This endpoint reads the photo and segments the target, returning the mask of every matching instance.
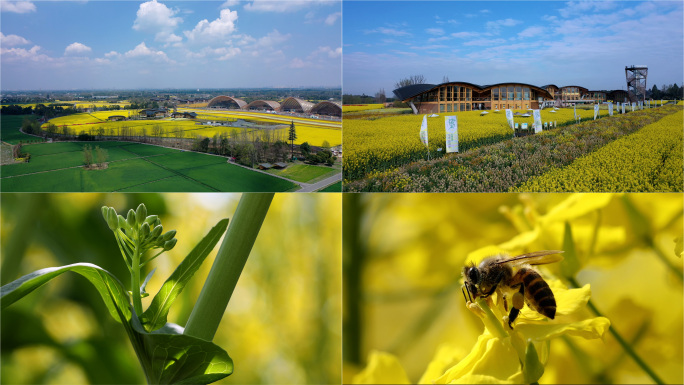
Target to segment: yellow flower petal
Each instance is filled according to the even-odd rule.
[[[367,367],[353,378],[352,382],[356,384],[410,384],[408,377],[396,356],[389,353],[377,351],[371,351]]]
[[[442,376],[433,381],[437,384],[456,383],[463,378],[468,378],[467,382],[471,383],[476,379],[472,376],[482,376],[491,377],[487,381],[491,383],[492,379],[499,381],[511,381],[510,378],[515,378],[522,382],[522,375],[519,358],[509,339],[499,339],[488,333],[479,336],[475,345],[469,354],[456,365],[451,368]]]
[[[560,316],[573,314],[579,310],[585,307],[591,296],[591,289],[589,284],[584,285],[582,288],[572,289],[568,289],[558,280],[547,280],[548,283],[555,297],[557,308],[556,313],[556,317]],[[547,319],[528,306],[525,306],[521,312],[521,323],[525,319]]]
[[[513,377],[503,380],[498,378],[486,375],[481,375],[467,375],[463,377],[453,380],[450,384],[518,384],[523,383],[521,375],[517,375]]]
[[[605,317],[596,317],[576,322],[568,323],[561,323],[551,322],[535,324],[528,323],[515,325],[515,330],[526,338],[536,341],[548,340],[562,335],[579,336],[587,339],[602,338],[604,334],[608,329],[610,325],[610,321]]]
[[[607,206],[614,194],[606,193],[583,193],[581,194],[574,194],[564,201],[557,205],[541,218],[542,228],[553,222],[563,222],[577,218],[594,211]]]
[[[447,369],[458,363],[458,362],[466,353],[463,348],[447,344],[442,344],[433,358],[418,383],[421,384],[432,384],[435,378],[442,376]]]

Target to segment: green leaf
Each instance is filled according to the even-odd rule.
[[[150,384],[206,384],[217,381],[233,373],[233,361],[225,351],[211,342],[194,337],[183,335],[183,328],[177,325],[168,323],[157,331],[150,333],[145,332],[139,322],[134,322],[134,332],[139,340],[140,348],[143,352],[141,361]]]
[[[580,264],[578,259],[574,241],[571,227],[569,222],[565,222],[565,227],[563,245],[564,254],[563,255],[564,258],[560,266],[562,274],[566,277],[575,277],[575,274],[580,270]]]
[[[523,371],[524,373],[525,383],[528,384],[536,383],[540,379],[544,372],[544,367],[541,363],[538,356],[536,349],[533,343],[529,341],[526,348],[525,357],[525,362]]]
[[[166,324],[168,313],[173,302],[182,291],[187,283],[198,269],[224,233],[228,225],[228,219],[224,219],[219,221],[188,255],[165,282],[153,299],[150,305],[142,315],[141,319],[145,329],[151,331],[158,329]]]
[[[129,303],[128,295],[122,283],[112,274],[96,265],[88,263],[78,263],[59,267],[47,268],[35,271],[3,286],[0,289],[0,297],[3,309],[17,301],[52,279],[68,271],[72,271],[83,276],[93,284],[102,297],[109,312],[116,320],[121,322],[120,313],[125,320],[131,319],[131,312],[128,305]]]
[[[101,295],[111,315],[124,326],[140,362],[149,384],[206,384],[217,381],[231,374],[233,370],[233,363],[227,352],[211,342],[182,334],[183,329],[177,325],[167,324],[154,333],[146,332],[135,314],[124,286],[115,276],[98,266],[87,263],[79,263],[60,267],[41,269],[20,278],[0,288],[0,298],[3,309],[17,301],[52,279],[70,270],[82,275],[92,283]]]

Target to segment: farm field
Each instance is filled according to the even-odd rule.
[[[25,143],[30,142],[42,142],[43,139],[22,133],[20,130],[25,117],[31,117],[31,115],[3,115],[0,119],[0,140],[10,144],[17,144],[21,142]]]
[[[549,192],[593,191],[598,192],[662,192],[681,191],[684,183],[682,171],[684,142],[683,134],[684,121],[682,113],[675,113],[647,126],[633,134],[623,137],[588,155],[581,157],[566,167],[553,169],[538,177],[533,178],[514,190],[530,192],[544,191]]]
[[[319,166],[304,164],[293,164],[284,169],[280,170],[275,169],[267,170],[268,173],[276,175],[301,182],[308,183],[315,179],[326,175],[331,176],[334,174],[339,172],[339,169],[328,167]]]
[[[342,190],[342,182],[340,181],[317,191],[320,192],[325,192],[340,193]]]
[[[377,109],[381,109],[385,106],[382,104],[367,104],[363,105],[343,105],[342,108],[343,113],[362,111],[372,110]]]
[[[369,120],[361,119],[345,119],[344,124],[345,141],[343,146],[345,154],[344,167],[344,180],[352,181],[363,177],[368,174],[393,169],[411,162],[428,158],[426,149],[419,139],[419,131],[423,116],[410,114]],[[428,118],[428,139],[431,157],[439,157],[437,149],[446,147],[445,136],[444,116],[458,116],[459,148],[462,152],[481,146],[495,143],[512,137],[513,132],[508,126],[504,112],[490,112],[481,117],[481,111],[469,111],[465,112],[441,114],[437,117]],[[542,122],[556,122],[559,126],[574,123],[574,114],[572,109],[561,109],[555,112],[548,110],[541,111]],[[584,120],[593,119],[593,111],[577,109],[577,114]],[[516,116],[513,120],[517,123],[527,123],[530,127],[534,119]],[[600,111],[599,116],[608,116],[608,111]],[[520,113],[528,111],[514,111]]]
[[[355,181],[345,180],[345,191],[447,191],[470,192],[503,192],[516,189],[527,191],[522,185],[529,180],[556,169],[567,167],[577,159],[588,155],[621,138],[627,139],[644,129],[644,135],[656,143],[643,145],[662,148],[661,154],[670,154],[661,159],[663,164],[657,168],[657,173],[670,181],[669,188],[681,191],[681,181],[682,163],[681,156],[672,155],[671,147],[681,149],[681,124],[674,117],[663,120],[656,128],[644,128],[670,115],[682,115],[682,107],[670,105],[582,123],[545,131],[540,134],[520,138],[502,139],[493,144],[477,146],[472,150],[446,156],[429,161],[421,160],[387,171],[377,171],[363,179]],[[632,191],[630,185],[621,184],[611,186],[611,191]],[[588,185],[576,191],[604,191],[597,185]],[[667,137],[653,134],[653,130],[680,132]],[[624,146],[620,151],[635,151],[635,147]],[[557,191],[553,189],[539,188],[533,191]],[[630,169],[618,172],[623,175],[630,173]],[[418,134],[418,124],[413,130],[417,138]],[[348,150],[344,156],[350,155]],[[614,178],[617,171],[612,172]]]
[[[71,115],[52,119],[43,125],[43,130],[50,124],[56,125],[58,134],[65,126],[75,134],[83,132],[91,135],[116,136],[152,136],[153,130],[157,127],[161,128],[161,137],[173,137],[194,138],[197,136],[212,137],[219,133],[229,135],[231,131],[244,132],[254,132],[255,128],[212,126],[202,125],[193,120],[182,118],[168,118],[157,120],[133,120],[109,122],[107,118],[113,115],[120,115],[137,114],[135,110],[125,111],[104,111]],[[263,113],[226,111],[211,111],[179,108],[179,111],[196,112],[200,120],[233,121],[241,119],[257,123],[269,123],[274,125],[272,136],[287,140],[290,121],[294,121],[297,135],[296,145],[306,142],[314,146],[320,146],[326,141],[332,146],[340,145],[342,140],[342,131],[340,122],[295,117],[281,116]]]
[[[252,171],[226,162],[226,158],[210,155],[183,151],[137,143],[119,142],[63,142],[26,145],[23,149],[33,155],[30,162],[0,166],[0,188],[4,192],[108,192],[116,191],[141,192],[201,192],[205,191],[238,192],[273,192],[296,190],[297,185],[289,181]],[[103,170],[86,170],[81,166],[83,162],[82,148],[87,143],[92,147],[99,146],[108,152],[108,167]]]

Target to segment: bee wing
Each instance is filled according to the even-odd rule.
[[[508,264],[506,263],[521,264],[526,263],[532,265],[536,265],[547,264],[557,262],[563,260],[563,258],[560,254],[565,251],[553,250],[544,250],[542,251],[537,251],[524,254],[505,259],[500,261],[496,262],[496,264]]]

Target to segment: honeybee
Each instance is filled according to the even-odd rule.
[[[564,251],[552,250],[547,250],[528,253],[512,257],[502,256],[501,255],[483,259],[477,267],[471,264],[463,268],[464,284],[461,289],[468,304],[479,297],[487,298],[496,291],[503,300],[504,308],[508,312],[507,295],[510,291],[516,291],[512,296],[512,304],[507,322],[511,328],[525,302],[534,310],[550,319],[554,319],[556,311],[556,303],[554,295],[549,286],[535,269],[530,265],[542,265],[560,261],[564,258],[558,254]]]

